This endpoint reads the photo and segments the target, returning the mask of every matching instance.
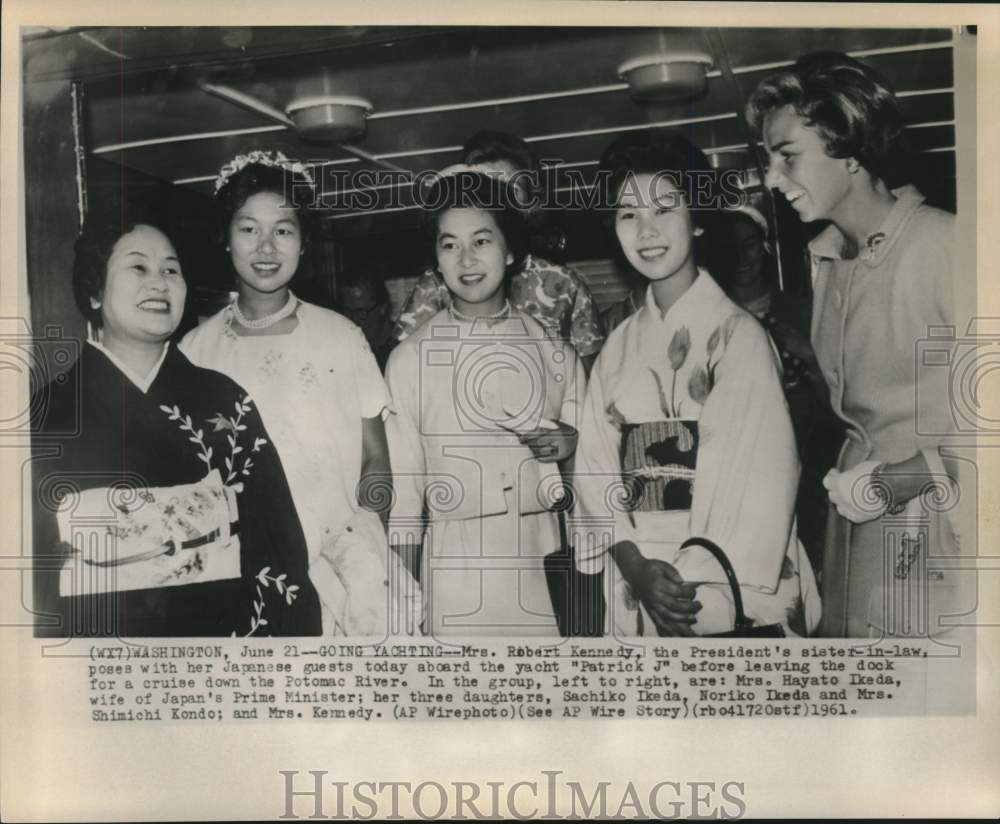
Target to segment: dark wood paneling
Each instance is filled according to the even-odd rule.
[[[71,84],[67,81],[28,84],[24,91],[24,138],[26,258],[32,329],[35,335],[43,335],[48,328],[55,327],[59,335],[76,340],[79,346],[85,338],[85,324],[74,303],[71,279],[74,241],[78,232],[80,217],[77,200]],[[55,369],[50,378],[72,364],[67,363]]]

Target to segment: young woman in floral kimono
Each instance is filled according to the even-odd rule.
[[[776,357],[763,326],[729,300],[709,274],[696,266],[695,239],[709,232],[705,199],[692,209],[692,192],[704,199],[707,193],[695,173],[710,170],[703,153],[680,136],[652,131],[624,136],[607,149],[600,164],[617,240],[627,261],[650,282],[643,306],[613,331],[593,368],[584,411],[576,460],[576,481],[581,497],[576,543],[580,571],[593,574],[608,565],[613,576],[609,609],[619,635],[699,635],[732,630],[735,611],[723,571],[713,556],[700,547],[679,548],[690,536],[709,538],[725,550],[735,569],[747,615],[757,623],[782,625],[791,633],[805,635],[818,624],[819,609],[812,569],[795,533],[793,515],[799,466]]]
[[[195,366],[168,341],[182,318],[187,286],[174,247],[151,215],[114,202],[91,212],[77,243],[73,277],[75,299],[93,331],[76,364],[32,398],[36,633],[45,636],[217,636],[316,635],[320,629],[320,603],[308,577],[306,544],[278,454],[248,393],[229,378]]]
[[[425,197],[434,207],[430,226],[439,270],[452,300],[392,351],[386,372],[396,411],[387,422],[397,498],[393,513],[392,533],[401,537],[414,570],[418,569],[429,610],[428,628],[434,635],[556,635],[557,623],[544,572],[543,557],[559,548],[558,520],[553,510],[561,491],[560,462],[565,469],[575,447],[578,398],[586,379],[571,343],[551,339],[538,321],[511,307],[506,286],[524,259],[523,223],[507,184],[478,172],[460,171],[442,179]],[[425,543],[422,514],[426,511],[428,518]]]

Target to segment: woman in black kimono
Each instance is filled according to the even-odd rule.
[[[168,341],[181,320],[187,288],[171,241],[147,215],[117,208],[89,217],[76,247],[73,280],[75,301],[94,331],[68,380],[54,381],[32,400],[36,635],[50,636],[238,636],[319,634],[320,621],[317,595],[309,582],[304,538],[279,459],[250,398],[235,382],[218,373],[195,367]]]

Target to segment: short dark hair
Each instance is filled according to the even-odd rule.
[[[299,220],[304,246],[312,237],[315,230],[313,208],[316,204],[315,192],[303,174],[277,166],[271,166],[260,163],[250,163],[227,178],[225,182],[215,195],[220,234],[223,244],[227,242],[229,230],[233,217],[249,198],[262,192],[274,193],[284,198],[285,202],[295,208]]]
[[[621,249],[614,232],[614,214],[623,186],[629,178],[641,174],[666,175],[685,196],[693,224],[702,228],[710,235],[717,224],[722,192],[717,171],[713,169],[703,151],[688,139],[676,131],[652,128],[625,133],[614,140],[604,151],[599,163],[597,180],[599,204],[603,211],[603,223],[618,262],[628,268],[632,268]],[[703,238],[695,237],[694,251],[696,262],[704,258]]]
[[[630,177],[641,174],[665,175],[684,193],[695,225],[703,225],[719,207],[720,190],[717,171],[711,166],[704,152],[680,133],[659,129],[645,129],[624,134],[611,143],[602,154],[598,170],[599,202],[602,207],[610,210],[616,208],[624,184]]]
[[[489,212],[494,218],[504,237],[508,250],[514,258],[513,263],[507,267],[507,275],[520,271],[527,255],[527,235],[524,215],[518,208],[516,195],[509,183],[493,175],[464,170],[440,177],[422,194],[422,202],[427,206],[425,229],[431,244],[432,257],[437,238],[439,219],[444,212],[458,208],[469,208]]]
[[[506,132],[487,130],[481,130],[470,137],[462,147],[461,163],[473,165],[502,160],[510,161],[518,170],[537,172],[540,168],[540,161],[527,142],[521,138]]]
[[[90,305],[92,299],[101,300],[106,284],[108,272],[107,267],[114,248],[119,239],[141,225],[150,226],[159,230],[169,239],[170,235],[166,227],[167,223],[162,211],[148,202],[120,197],[113,197],[109,200],[94,205],[88,212],[79,236],[75,242],[72,281],[74,300],[81,314],[96,328],[102,327],[101,310]]]
[[[765,117],[774,110],[789,106],[819,133],[824,142],[827,154],[835,158],[855,158],[872,176],[893,186],[906,182],[911,153],[903,133],[903,120],[898,101],[888,83],[878,72],[860,61],[838,52],[818,52],[801,56],[792,67],[780,71],[762,80],[748,100],[746,118],[758,131],[762,130]]]

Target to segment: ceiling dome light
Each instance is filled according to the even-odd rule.
[[[713,63],[712,58],[705,53],[692,51],[653,54],[631,59],[618,66],[618,76],[629,84],[630,95],[638,102],[669,102],[699,96],[705,92],[707,85],[706,75]]]
[[[355,141],[366,133],[366,116],[374,109],[370,101],[357,97],[324,95],[300,98],[286,106],[286,115],[292,119],[301,138],[306,141],[330,143],[339,143]]]

